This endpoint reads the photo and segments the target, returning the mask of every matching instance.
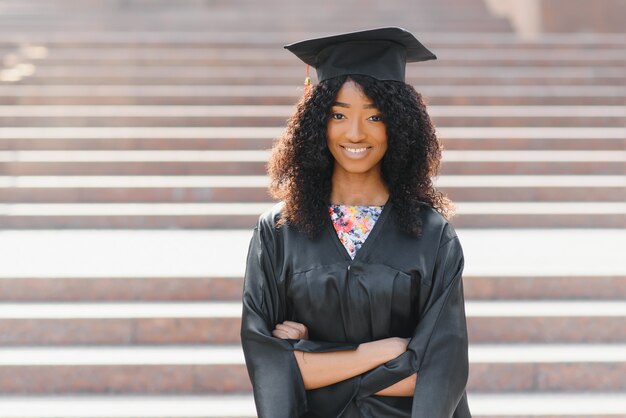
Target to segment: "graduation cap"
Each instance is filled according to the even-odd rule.
[[[334,77],[351,74],[361,74],[370,76],[380,80],[388,80],[405,81],[405,67],[407,62],[416,62],[436,59],[435,55],[425,47],[407,30],[397,27],[385,27],[346,33],[325,37],[308,39],[283,46],[293,53],[304,62],[316,69],[318,82]]]

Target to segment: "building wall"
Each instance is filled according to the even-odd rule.
[[[619,33],[624,31],[624,22],[626,22],[626,1],[620,0],[485,0],[488,7],[494,15],[508,18],[516,32],[525,38],[533,38],[542,33],[577,32],[606,33]]]

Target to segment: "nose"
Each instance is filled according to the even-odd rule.
[[[347,126],[347,131],[345,135],[348,140],[355,142],[362,141],[365,137],[365,133],[361,125],[361,121],[356,118]]]

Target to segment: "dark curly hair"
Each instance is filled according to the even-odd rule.
[[[436,136],[434,128],[421,95],[409,84],[397,81],[381,81],[365,75],[350,75],[331,78],[318,83],[303,95],[283,134],[275,140],[267,169],[270,179],[270,192],[272,197],[283,200],[285,204],[277,226],[287,223],[296,227],[312,238],[321,231],[328,215],[327,206],[330,202],[334,159],[327,146],[327,124],[336,95],[346,80],[352,79],[375,104],[381,113],[386,127],[388,147],[381,164],[382,178],[389,190],[391,201],[395,208],[399,227],[412,237],[421,235],[421,218],[419,212],[423,204],[427,204],[439,212],[444,218],[449,219],[454,215],[454,208],[451,201],[434,187],[430,176],[437,176],[443,147]]]

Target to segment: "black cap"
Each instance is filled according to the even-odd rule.
[[[435,55],[425,47],[407,30],[397,27],[384,27],[374,29],[345,33],[326,37],[310,39],[297,42],[283,46],[306,63],[314,67],[319,81],[342,75],[353,74],[365,74],[380,80],[388,80],[405,81],[405,67],[407,62],[416,62],[436,59]]]

